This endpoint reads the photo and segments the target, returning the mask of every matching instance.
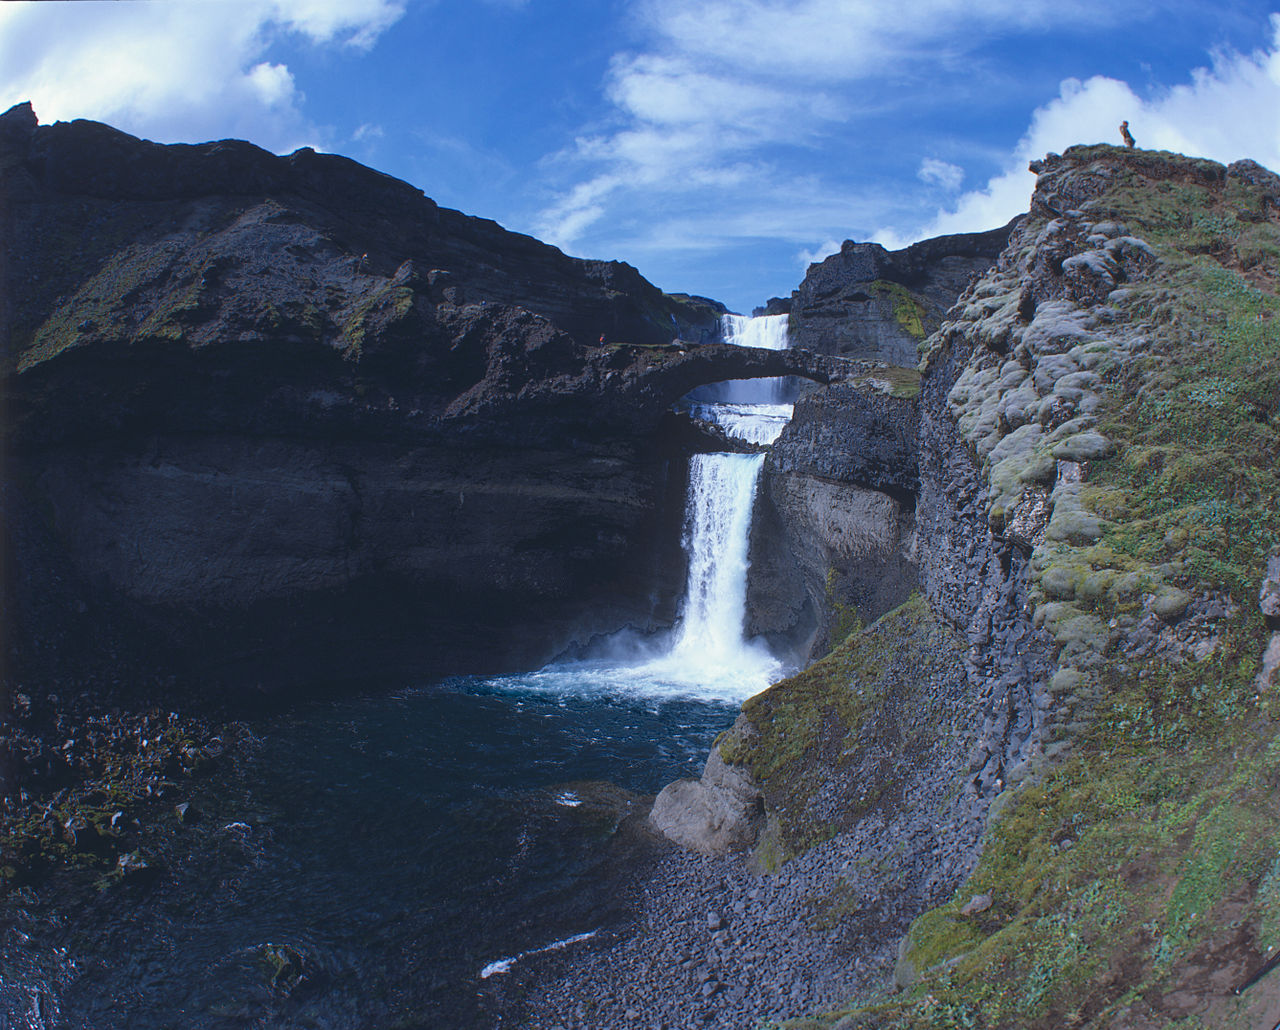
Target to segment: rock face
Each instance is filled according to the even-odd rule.
[[[986,271],[1005,248],[1013,224],[989,232],[940,237],[891,252],[878,244],[845,241],[839,252],[811,266],[786,308],[790,315],[789,328],[793,345],[822,353],[884,361],[889,364],[914,367],[919,360],[918,345],[939,326],[945,313],[972,278]],[[784,309],[770,300],[770,314]]]
[[[914,541],[902,578],[920,591],[801,672],[751,699],[715,749],[759,790],[766,815],[751,855],[757,868],[780,869],[832,940],[854,941],[848,952],[817,946],[804,967],[843,975],[811,1008],[821,1026],[884,979],[849,972],[851,962],[898,954],[896,982],[913,990],[840,1017],[838,1024],[936,1027],[940,1020],[995,1026],[1166,1026],[1185,1019],[1239,1028],[1273,1022],[1274,997],[1238,998],[1270,966],[1261,934],[1273,904],[1257,877],[1271,877],[1280,821],[1267,793],[1280,774],[1274,708],[1280,644],[1274,509],[1280,370],[1280,179],[1247,161],[1229,167],[1176,155],[1092,145],[1039,161],[1032,207],[992,266],[966,289],[926,344],[917,400],[902,413],[859,420],[867,395],[846,383],[814,390],[769,459],[772,534],[818,556],[791,572],[806,601],[755,609],[758,620],[818,608],[814,583],[825,561],[842,571],[832,540],[894,521],[858,508],[861,488],[912,506]],[[847,571],[872,585],[887,574],[875,563]]]
[[[790,643],[806,655],[822,654],[829,646],[833,628],[847,633],[854,619],[870,622],[906,599],[916,585],[914,513],[918,490],[917,449],[918,416],[914,399],[894,396],[866,382],[838,384],[809,392],[798,400],[793,418],[767,457],[753,523],[747,629]]]
[[[670,415],[670,404],[696,386],[728,378],[798,374],[826,381],[842,373],[840,360],[794,352],[750,351],[716,343],[721,306],[698,298],[665,296],[624,263],[580,261],[495,224],[440,208],[412,187],[341,158],[305,150],[280,158],[240,142],[158,147],[91,121],[40,127],[26,104],[0,117],[0,195],[5,198],[3,351],[9,456],[4,497],[9,563],[6,604],[17,677],[28,682],[72,676],[177,673],[234,689],[361,676],[371,667],[433,673],[536,665],[593,634],[670,623],[684,573],[678,548],[686,451],[698,445],[699,429]]]

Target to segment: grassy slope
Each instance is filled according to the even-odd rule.
[[[891,752],[913,757],[930,752],[938,735],[935,728],[948,722],[948,698],[939,686],[963,680],[962,643],[957,632],[939,622],[919,594],[863,630],[846,608],[837,623],[836,635],[846,635],[823,660],[745,702],[741,719],[717,741],[724,760],[748,767],[764,795],[770,823],[756,851],[757,862],[770,869],[839,833],[875,807],[896,805],[900,797],[902,771],[874,757]],[[849,784],[861,785],[851,793]]]
[[[1040,575],[1054,570],[1059,594],[1064,576],[1113,584],[1127,575],[1135,590],[1074,590],[1074,605],[1098,619],[1125,622],[1147,583],[1201,597],[1227,597],[1234,606],[1214,651],[1199,661],[1119,660],[1113,652],[1095,671],[1102,697],[1095,722],[1080,729],[1066,760],[1010,796],[988,834],[980,866],[951,903],[918,918],[910,933],[910,960],[924,974],[910,991],[852,1011],[845,1025],[883,1028],[1123,1026],[1272,1027],[1280,1001],[1279,971],[1239,996],[1233,995],[1280,939],[1280,699],[1254,683],[1267,633],[1256,603],[1267,555],[1279,542],[1280,457],[1280,230],[1257,190],[1230,178],[1213,184],[1178,174],[1187,159],[1150,154],[1150,168],[1120,164],[1107,192],[1087,206],[1089,220],[1116,219],[1152,245],[1162,265],[1149,281],[1132,286],[1119,304],[1120,318],[1150,341],[1140,356],[1112,370],[1098,425],[1117,446],[1111,459],[1093,462],[1082,501],[1107,527],[1101,540],[1080,548],[1061,543],[1036,555]],[[992,907],[969,917],[959,912],[972,895],[990,893]],[[829,1027],[841,1013],[796,1025]],[[1108,158],[1104,148],[1077,159]]]

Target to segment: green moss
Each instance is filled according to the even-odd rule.
[[[916,341],[923,341],[928,334],[925,324],[927,316],[925,310],[917,298],[904,286],[898,283],[886,280],[878,280],[868,284],[868,288],[892,299],[894,318],[898,325]]]
[[[831,650],[838,646],[852,635],[863,630],[863,622],[855,606],[842,603],[836,594],[837,569],[830,567],[825,580],[825,597],[827,609],[831,614],[828,635]]]
[[[397,285],[389,281],[364,296],[346,316],[341,325],[341,334],[346,345],[345,354],[349,359],[358,360],[362,353],[371,328],[400,320],[408,314],[414,304],[414,290],[411,286]]]
[[[1124,519],[1108,528],[1106,538],[1117,551],[1153,561],[1162,553],[1167,534],[1184,528],[1190,535],[1189,571],[1206,585],[1226,590],[1244,603],[1256,591],[1261,559],[1280,537],[1276,514],[1280,495],[1273,455],[1280,452],[1280,420],[1276,417],[1280,386],[1280,300],[1249,285],[1237,274],[1208,261],[1173,272],[1182,293],[1173,312],[1165,309],[1171,302],[1154,288],[1136,291],[1136,314],[1172,320],[1156,340],[1151,359],[1141,376],[1132,369],[1116,391],[1106,433],[1120,442],[1124,456],[1095,464],[1094,483],[1115,488],[1125,499]]]
[[[903,713],[904,732],[926,733],[930,720],[942,716],[925,711],[922,687],[931,673],[957,660],[962,647],[955,633],[940,625],[924,600],[917,595],[867,628],[856,631],[813,666],[746,701],[742,719],[716,743],[726,762],[746,766],[761,789],[774,826],[766,857],[763,844],[757,849],[756,862],[768,868],[830,837],[870,808],[884,802],[894,788],[888,783],[865,783],[856,794],[845,795],[837,807],[826,806],[820,816],[810,809],[810,801],[825,784],[839,778],[862,757],[863,734],[877,732],[868,717],[883,710],[889,697]]]
[[[865,374],[856,377],[851,380],[855,385],[874,387],[894,398],[913,399],[919,395],[921,386],[921,375],[919,369],[882,365]]]
[[[1273,730],[1264,734],[1250,684],[1256,635],[1236,634],[1214,659],[1181,667],[1153,661],[1128,678],[1111,669],[1105,691],[1109,701],[1072,759],[1040,782],[1025,786],[991,829],[978,869],[952,902],[917,919],[909,935],[909,957],[927,976],[917,991],[977,1005],[986,1027],[1058,1027],[1079,1019],[1083,1001],[1097,1013],[1128,995],[1175,980],[1185,957],[1220,931],[1222,909],[1274,873],[1280,818],[1266,799],[1280,771],[1280,756]],[[1280,925],[1280,891],[1259,890],[1262,927]],[[977,917],[960,917],[959,909],[970,895],[990,892],[995,904]],[[900,1012],[902,1026],[927,1026],[918,1007]],[[1124,991],[1108,971],[1124,967],[1129,985]]]
[[[165,292],[162,304],[147,314],[139,326],[134,325],[136,301],[144,291],[170,274],[174,256],[163,248],[139,244],[125,247],[114,253],[68,297],[63,300],[34,332],[20,359],[19,369],[23,370],[50,359],[88,338],[129,338],[136,332],[146,335],[165,337],[177,332],[177,323],[195,310],[198,304],[198,276],[191,279],[186,289]]]

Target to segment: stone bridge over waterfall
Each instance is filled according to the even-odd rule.
[[[40,126],[28,104],[0,116],[0,182],[11,202],[0,269],[10,309],[0,328],[0,363],[5,364],[5,537],[15,676],[24,683],[133,678],[140,689],[170,677],[232,691],[362,678],[371,666],[421,677],[463,670],[529,669],[598,633],[671,624],[682,586],[683,456],[711,445],[691,420],[674,418],[671,405],[703,383],[794,375],[825,383],[860,375],[869,365],[798,351],[755,350],[721,343],[724,306],[702,297],[664,293],[623,262],[583,261],[491,222],[441,208],[413,187],[331,154],[272,155],[241,142],[165,147],[86,121]]]

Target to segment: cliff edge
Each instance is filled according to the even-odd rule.
[[[756,790],[762,810],[720,839],[746,841],[754,868],[786,870],[811,900],[807,920],[836,929],[809,962],[842,983],[796,1027],[1260,1027],[1280,1020],[1280,991],[1268,957],[1280,941],[1280,814],[1272,787],[1280,773],[1280,708],[1276,687],[1280,394],[1280,178],[1248,160],[1228,167],[1171,154],[1090,146],[1040,161],[1033,203],[992,268],[970,285],[925,343],[914,454],[919,483],[913,519],[919,594],[864,629],[858,625],[815,666],[748,701],[735,727],[719,740],[702,799],[731,782],[737,797]],[[897,992],[874,993],[891,971]]]
[[[210,696],[386,675],[531,668],[600,632],[670,625],[684,575],[679,539],[687,452],[719,444],[669,410],[680,396],[708,381],[793,374],[830,382],[853,366],[830,356],[734,348],[719,341],[721,304],[663,293],[623,262],[583,261],[491,222],[441,208],[415,188],[344,158],[302,150],[281,158],[239,141],[162,147],[88,120],[42,126],[28,104],[0,116],[0,192],[4,205],[0,363],[4,374],[7,681],[33,686],[84,682],[149,684],[167,705],[177,689]]]

